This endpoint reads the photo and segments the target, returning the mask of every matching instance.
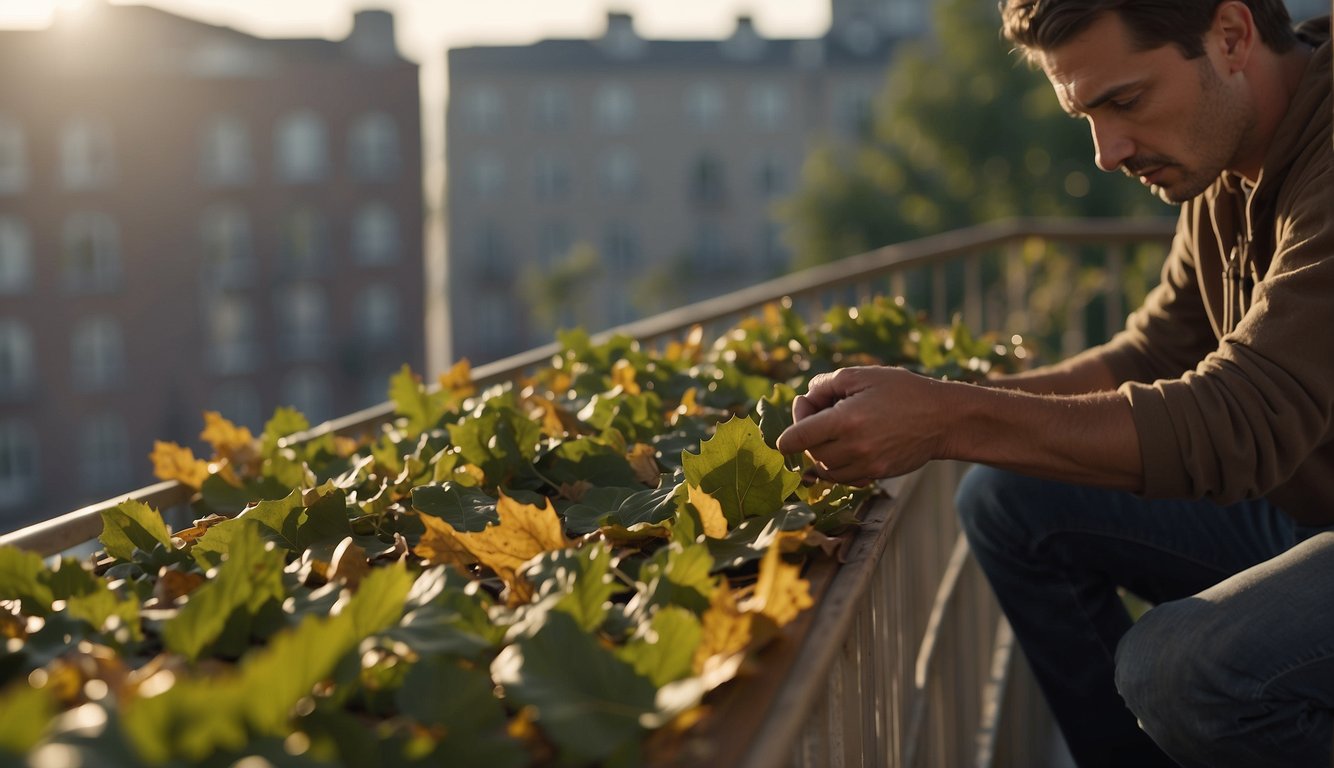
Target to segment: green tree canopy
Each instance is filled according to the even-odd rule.
[[[807,158],[800,189],[782,209],[798,267],[841,258],[887,244],[999,218],[1047,215],[1112,216],[1159,213],[1167,210],[1135,182],[1123,176],[1101,173],[1094,164],[1088,129],[1064,114],[1045,76],[1029,67],[999,34],[999,15],[994,4],[980,0],[943,0],[934,5],[936,38],[903,46],[890,70],[866,137],[852,145],[827,145]]]

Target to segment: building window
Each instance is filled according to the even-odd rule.
[[[299,283],[288,286],[279,292],[277,314],[280,320],[279,334],[280,348],[287,359],[318,359],[324,356],[328,345],[331,319],[327,297],[320,287],[307,283]]]
[[[713,155],[706,154],[699,157],[691,168],[688,182],[690,199],[695,203],[708,204],[721,202],[725,196],[725,169],[721,160]]]
[[[564,158],[544,154],[538,156],[535,160],[534,190],[537,199],[547,201],[563,201],[569,196],[571,184],[569,164]]]
[[[301,369],[290,373],[283,379],[282,390],[283,404],[299,411],[313,424],[318,424],[332,417],[332,398],[329,384],[325,375],[319,370]]]
[[[25,138],[22,127],[15,119],[0,116],[0,194],[11,194],[21,192],[25,189],[27,181],[27,164]]]
[[[109,124],[99,119],[88,117],[77,117],[64,122],[60,137],[61,177],[63,186],[68,189],[90,189],[105,186],[113,180],[115,168],[112,133]]]
[[[779,223],[772,221],[761,222],[757,250],[761,268],[773,274],[781,274],[787,272],[790,262],[790,254],[782,238],[782,228]]]
[[[250,134],[246,125],[240,118],[229,115],[220,115],[212,118],[205,126],[203,133],[200,160],[202,178],[205,183],[218,185],[239,184],[250,181],[253,169]]]
[[[789,182],[786,165],[779,157],[772,155],[764,155],[757,160],[755,181],[756,185],[756,190],[761,197],[773,198],[785,195],[788,191]]]
[[[841,87],[836,93],[835,115],[837,130],[845,136],[859,138],[870,135],[873,125],[873,114],[874,92],[871,84],[861,83],[850,83]]]
[[[242,379],[222,382],[213,390],[208,409],[217,411],[233,423],[256,431],[262,428],[264,420],[259,397],[253,385]]]
[[[302,207],[289,212],[284,219],[282,235],[282,270],[285,275],[315,276],[319,274],[326,264],[328,256],[328,233],[325,217],[314,208]]]
[[[38,446],[33,429],[25,423],[13,420],[0,421],[0,507],[14,507],[29,502],[35,494],[39,485],[38,466]]]
[[[472,247],[472,262],[477,273],[481,278],[496,279],[507,279],[511,276],[508,252],[503,231],[495,222],[485,222],[474,231]]]
[[[356,329],[357,334],[364,342],[382,344],[393,341],[399,333],[399,310],[400,300],[397,292],[393,286],[381,283],[368,286],[358,294],[355,305]]]
[[[607,84],[600,87],[596,93],[594,105],[594,118],[597,129],[604,133],[625,133],[632,127],[635,119],[635,102],[633,90],[623,84]]]
[[[614,221],[608,224],[604,236],[604,260],[611,272],[630,273],[637,269],[640,257],[640,244],[637,230],[633,225],[623,221]]]
[[[11,320],[0,320],[0,396],[14,396],[28,393],[35,382],[35,364],[32,337],[27,327],[19,321]]]
[[[567,90],[556,86],[540,86],[533,92],[533,123],[536,130],[543,132],[556,132],[565,130],[569,126],[570,100]]]
[[[563,221],[551,221],[544,223],[538,230],[537,257],[539,267],[545,270],[549,270],[565,258],[571,246],[571,239],[568,228]]]
[[[638,158],[635,153],[625,147],[612,147],[601,156],[599,163],[600,186],[604,196],[613,199],[624,199],[632,197],[639,192],[641,175]]]
[[[22,293],[31,289],[33,269],[31,243],[26,225],[22,220],[15,216],[0,215],[0,295]]]
[[[377,265],[393,263],[398,260],[400,253],[400,243],[398,217],[386,203],[372,202],[360,207],[354,217],[352,224],[352,251],[355,262],[364,265]]]
[[[483,151],[473,155],[468,166],[469,170],[470,185],[476,197],[480,199],[493,199],[497,197],[503,192],[505,184],[505,168],[503,160],[495,152]]]
[[[308,109],[287,114],[278,122],[275,137],[278,178],[285,183],[305,183],[323,180],[328,172],[328,145],[327,132],[324,120]]]
[[[370,112],[357,118],[350,128],[348,150],[349,154],[348,161],[352,175],[358,179],[372,181],[392,180],[397,176],[401,164],[397,123],[392,116],[383,112]]]
[[[504,116],[504,106],[500,92],[492,86],[477,86],[466,91],[461,98],[464,129],[472,133],[490,133],[500,130]]]
[[[788,92],[782,87],[775,84],[758,84],[749,91],[748,105],[751,122],[756,129],[766,132],[774,132],[784,129],[788,116]]]
[[[210,366],[215,373],[222,374],[244,373],[253,369],[257,363],[259,355],[256,339],[256,324],[250,304],[244,297],[233,293],[220,292],[211,296],[207,302],[208,352]]]
[[[63,283],[68,290],[78,292],[108,292],[118,288],[121,280],[121,266],[118,227],[110,216],[103,213],[79,212],[67,216],[64,222],[62,234],[63,246]]]
[[[79,445],[80,460],[79,469],[82,487],[86,491],[96,493],[111,493],[126,490],[131,478],[130,449],[127,431],[123,418],[116,414],[104,414],[86,419],[82,424]]]
[[[696,231],[695,244],[693,251],[693,266],[701,273],[714,273],[726,271],[730,266],[727,261],[727,250],[723,233],[721,227],[714,221],[705,221],[700,223]]]
[[[215,205],[206,209],[201,216],[200,230],[204,257],[204,273],[209,284],[237,285],[248,279],[252,273],[254,264],[252,235],[249,218],[245,211],[233,205]]]
[[[113,388],[122,382],[125,369],[123,337],[119,326],[114,320],[104,317],[95,317],[81,320],[73,331],[71,350],[71,367],[74,384],[80,389],[86,391],[100,391]]]
[[[685,104],[688,121],[693,128],[703,131],[710,131],[716,129],[722,121],[725,103],[722,89],[715,83],[695,83],[686,90]]]

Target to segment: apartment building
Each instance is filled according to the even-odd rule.
[[[767,39],[744,16],[723,40],[652,40],[640,36],[630,15],[610,12],[604,34],[595,39],[549,39],[531,45],[472,47],[448,51],[449,97],[446,116],[449,306],[454,356],[481,362],[551,341],[556,327],[606,328],[676,305],[724,293],[786,271],[790,258],[772,207],[795,189],[805,156],[817,142],[850,140],[865,130],[893,48],[902,40],[922,36],[928,28],[925,0],[835,0],[830,33],[812,39]]]
[[[93,3],[59,16],[47,29],[0,32],[0,528],[5,530],[153,481],[148,456],[155,438],[196,445],[203,409],[216,409],[238,422],[258,429],[278,405],[297,406],[315,422],[384,400],[389,374],[404,362],[423,365],[421,137],[417,65],[403,59],[395,48],[392,15],[363,11],[345,40],[264,39],[145,7]]]

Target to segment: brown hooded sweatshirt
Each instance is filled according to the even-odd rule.
[[[1238,178],[1226,172],[1208,191],[1184,205],[1160,284],[1101,352],[1130,402],[1141,448],[1145,496],[1207,498],[1225,503],[1265,496],[1302,525],[1334,525],[1334,152],[1331,129],[1331,49],[1327,20],[1310,42],[1319,44],[1267,153],[1249,202]]]

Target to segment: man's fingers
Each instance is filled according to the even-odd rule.
[[[833,437],[833,420],[828,413],[813,412],[809,417],[803,417],[779,435],[776,442],[777,449],[785,454],[795,454],[814,448],[827,442]]]
[[[806,395],[799,395],[794,399],[793,406],[793,413],[794,421],[800,421],[819,412],[820,409],[808,399]]]

